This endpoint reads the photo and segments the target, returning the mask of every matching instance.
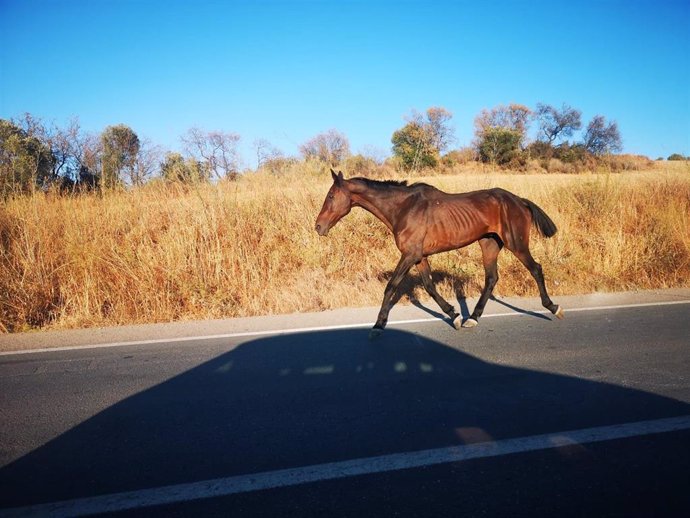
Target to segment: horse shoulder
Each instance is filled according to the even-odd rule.
[[[421,193],[417,192],[410,196],[400,208],[399,217],[393,230],[396,244],[400,251],[404,254],[409,254],[421,257],[424,239],[426,232],[426,219],[429,202]]]

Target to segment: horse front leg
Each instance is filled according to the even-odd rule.
[[[485,271],[485,284],[479,299],[471,315],[466,321],[460,325],[464,328],[471,328],[476,326],[480,317],[484,310],[485,306],[493,291],[498,279],[497,257],[503,246],[502,241],[497,237],[480,238],[479,242],[482,252],[482,258]]]
[[[432,278],[430,266],[427,258],[423,258],[416,266],[421,276],[424,287],[427,292],[435,301],[439,306],[450,318],[454,325],[460,315],[456,312],[454,307],[443,298],[437,291]]]
[[[369,333],[369,338],[373,339],[379,336],[385,328],[392,305],[393,298],[398,287],[404,277],[413,265],[417,263],[420,259],[416,256],[403,254],[393,273],[392,277],[388,282],[384,292],[384,296],[378,317],[374,326]]]

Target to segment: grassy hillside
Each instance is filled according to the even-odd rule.
[[[294,171],[276,175],[259,173],[243,176],[240,181],[186,188],[155,183],[136,190],[68,197],[46,194],[11,199],[0,205],[0,330],[17,331],[45,327],[61,328],[310,311],[344,306],[379,305],[387,278],[399,257],[388,230],[368,213],[356,209],[323,239],[312,228],[330,182],[330,175]],[[532,254],[543,264],[547,285],[553,295],[608,290],[690,286],[690,171],[685,163],[659,165],[650,171],[603,174],[565,175],[464,174],[422,178],[445,191],[463,191],[500,186],[538,203],[560,227],[557,236],[548,240],[532,234]],[[477,295],[484,279],[477,245],[430,258],[441,293],[454,303],[458,290],[469,296]],[[497,295],[537,295],[536,286],[528,273],[509,252],[500,256]],[[415,274],[402,290],[423,297]]]

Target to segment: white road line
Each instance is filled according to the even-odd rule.
[[[367,475],[499,456],[637,437],[652,434],[690,430],[690,415],[678,417],[599,427],[450,447],[364,458],[254,474],[234,476],[190,483],[92,497],[11,509],[0,510],[0,517],[28,517],[35,516],[72,517],[111,512],[116,512],[232,495],[363,475]]]
[[[129,341],[48,348],[0,352],[0,356],[39,353],[84,349],[146,345],[220,339],[242,338],[301,333],[330,331],[350,329],[367,328],[372,327],[372,322],[336,325],[279,329],[273,330],[251,331],[222,334],[193,336],[133,341]],[[608,310],[662,306],[685,304],[690,304],[690,300],[670,301],[600,306],[573,308],[565,308],[566,318],[568,313],[602,310]],[[518,317],[536,314],[551,314],[546,310],[521,310],[515,311],[482,315],[481,319],[504,317]],[[387,326],[397,326],[421,323],[438,322],[438,317],[390,321]]]

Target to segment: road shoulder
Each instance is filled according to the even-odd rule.
[[[367,327],[372,326],[378,311],[377,307],[346,308],[315,313],[309,313],[198,321],[178,322],[58,331],[45,331],[0,335],[0,353],[9,353],[71,347],[86,347],[95,345],[156,342],[164,340],[182,340],[192,338],[234,335],[270,334],[350,327]],[[690,302],[690,289],[684,288],[611,293],[599,293],[553,297],[556,302],[566,309],[566,318],[569,311],[589,310],[614,306],[650,305],[683,302]],[[433,301],[425,300],[411,305],[402,301],[393,308],[388,325],[394,325],[398,322],[440,320],[445,317]],[[534,312],[544,312],[538,298],[498,297],[487,304],[484,317],[513,315],[518,316]],[[458,304],[464,315],[475,306],[476,299],[468,299]]]

